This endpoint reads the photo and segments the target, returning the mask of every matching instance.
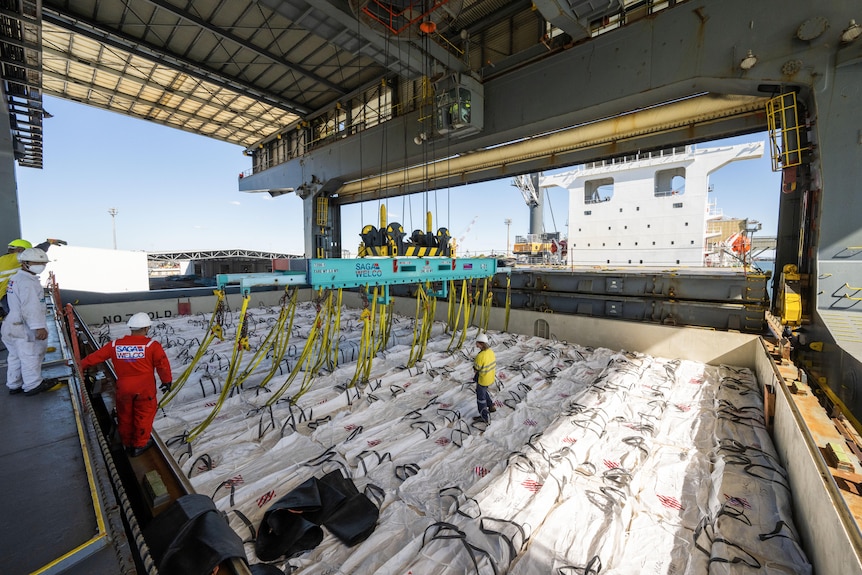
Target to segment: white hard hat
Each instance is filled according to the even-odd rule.
[[[483,333],[481,333],[477,336],[476,341],[476,343],[481,343],[487,345],[489,344],[489,341],[487,335]]]
[[[148,314],[144,312],[138,312],[130,317],[127,324],[130,329],[139,329],[152,326],[152,322]]]
[[[20,263],[26,262],[31,263],[48,263],[49,259],[45,251],[39,248],[27,248],[18,254],[17,258]]]

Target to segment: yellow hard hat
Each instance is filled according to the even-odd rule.
[[[32,248],[32,244],[28,241],[23,239],[16,239],[9,242],[8,247],[12,247],[26,249]]]

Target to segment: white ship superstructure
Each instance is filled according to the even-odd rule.
[[[689,146],[587,164],[571,171],[542,177],[541,187],[559,186],[569,190],[569,228],[567,265],[659,266],[705,266],[708,238],[707,221],[721,215],[709,206],[709,174],[733,161],[757,158],[763,156],[764,146],[762,142],[730,146],[699,149]]]

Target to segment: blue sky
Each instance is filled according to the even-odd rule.
[[[117,248],[126,250],[167,251],[218,249],[241,249],[303,253],[301,200],[291,194],[276,198],[237,191],[237,174],[252,167],[250,159],[241,154],[244,148],[76,103],[45,97],[44,108],[54,116],[45,120],[44,169],[16,168],[23,237],[35,242],[49,237],[65,239],[71,245],[109,249],[113,247],[112,218],[108,210],[115,207]],[[424,227],[424,214],[428,206],[435,215],[434,228],[445,226],[461,241],[462,250],[505,252],[507,240],[506,218],[511,218],[510,240],[529,231],[529,211],[520,193],[507,179],[387,200],[388,221],[399,221],[407,231]],[[771,171],[768,155],[760,159],[733,163],[712,174],[713,196],[726,216],[753,219],[763,222],[762,235],[776,235],[780,177]],[[343,209],[344,248],[355,252],[362,223],[377,224],[380,202],[369,202]],[[556,187],[546,194],[545,229],[566,234],[568,221],[567,192]],[[730,144],[767,139],[763,133],[722,141]]]

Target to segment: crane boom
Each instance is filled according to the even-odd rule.
[[[476,214],[461,235],[456,239],[452,237],[451,244],[451,251],[452,257],[456,257],[456,251],[460,248],[475,222],[476,222],[479,216]]]
[[[529,174],[525,175],[520,175],[513,178],[512,185],[518,188],[522,195],[526,204],[532,208],[539,205],[539,199],[531,178]]]
[[[458,239],[458,244],[460,245],[464,240],[470,231],[472,227],[477,220],[479,216],[477,214],[471,221],[466,228],[462,234]]]

